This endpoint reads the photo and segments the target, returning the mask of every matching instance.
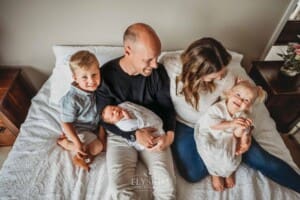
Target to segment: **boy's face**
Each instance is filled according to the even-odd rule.
[[[83,90],[88,92],[92,92],[96,90],[100,84],[100,79],[101,79],[100,75],[100,71],[97,64],[93,64],[88,70],[77,68],[73,73],[73,78],[76,83],[77,83],[79,88]]]
[[[105,107],[102,114],[102,118],[104,122],[114,124],[121,120],[124,116],[123,113],[123,109],[121,108],[122,107],[109,105]]]
[[[253,90],[247,87],[241,85],[235,87],[229,92],[227,104],[228,110],[229,110],[231,114],[233,114],[237,112],[246,111],[250,109],[256,97],[256,95]]]

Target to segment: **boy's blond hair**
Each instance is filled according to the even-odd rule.
[[[72,72],[72,73],[76,72],[74,71],[79,68],[80,69],[88,70],[91,66],[95,64],[99,67],[99,63],[95,55],[92,53],[88,51],[84,50],[80,51],[79,51],[72,55],[69,62],[69,65]]]

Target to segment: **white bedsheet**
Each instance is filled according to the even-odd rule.
[[[110,199],[106,165],[104,153],[97,157],[91,165],[91,171],[87,172],[73,166],[70,153],[61,149],[56,143],[56,139],[59,135],[61,130],[58,120],[58,106],[49,104],[49,91],[51,80],[50,78],[32,101],[32,105],[30,109],[26,120],[21,127],[20,133],[11,151],[0,172],[0,199],[52,199]],[[209,177],[204,179],[198,183],[192,184],[185,181],[177,174],[177,199],[187,200],[202,199],[211,199],[215,200],[220,199],[248,199],[296,200],[300,199],[300,195],[293,191],[280,186],[259,173],[242,164],[236,174],[236,185],[234,188],[221,193],[213,191]],[[262,145],[266,149],[283,159],[296,169],[296,166],[293,162],[289,153],[280,137],[274,128],[274,122],[269,118],[264,118],[264,125],[265,133],[255,137]],[[149,191],[142,188],[147,188],[147,176],[143,165],[138,165],[139,177],[132,182],[139,185],[139,192],[144,195],[149,195]],[[261,116],[268,116],[264,106],[260,112],[266,112]]]

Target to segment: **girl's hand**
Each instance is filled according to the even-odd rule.
[[[236,118],[231,121],[230,122],[230,126],[233,128],[240,128],[245,129],[251,126],[252,125],[252,121],[249,120],[241,117],[237,117],[239,118]]]

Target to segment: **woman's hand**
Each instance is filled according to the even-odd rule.
[[[237,144],[236,149],[236,153],[234,154],[239,155],[240,155],[244,153],[249,150],[249,147],[250,149],[252,139],[251,134],[246,134],[241,137],[245,137],[238,140],[240,141]]]

